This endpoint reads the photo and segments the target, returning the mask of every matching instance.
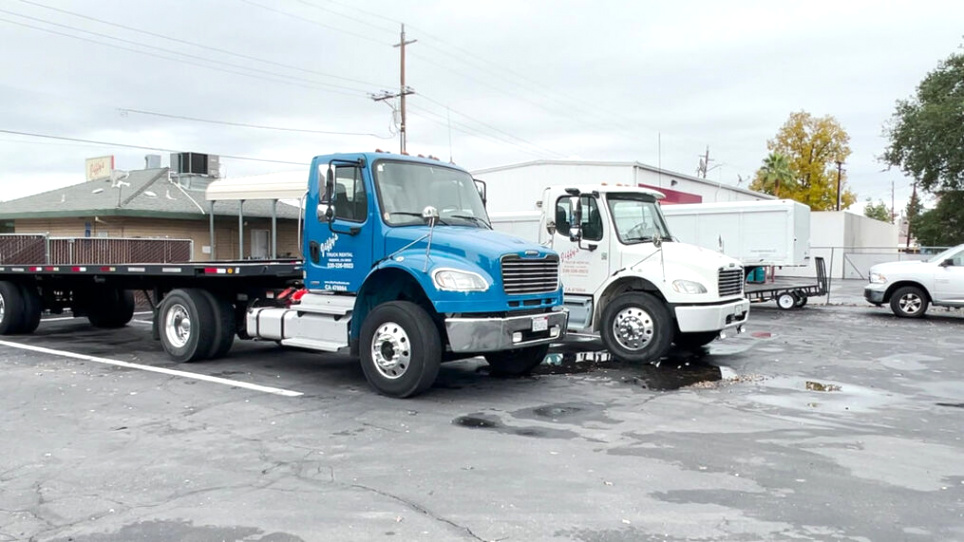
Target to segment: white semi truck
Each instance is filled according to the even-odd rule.
[[[741,333],[749,312],[749,302],[744,296],[744,271],[739,261],[718,252],[675,241],[665,222],[658,201],[664,196],[657,191],[631,186],[593,185],[572,187],[560,186],[546,188],[539,206],[542,211],[515,213],[489,213],[495,229],[541,243],[561,254],[560,276],[564,290],[564,304],[569,310],[569,332],[598,334],[609,351],[620,360],[636,362],[657,360],[667,352],[672,343],[685,347],[704,346],[729,330]],[[501,188],[490,183],[487,188],[489,192]]]

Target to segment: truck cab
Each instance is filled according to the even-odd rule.
[[[567,325],[559,276],[559,257],[553,250],[492,230],[478,185],[464,169],[437,160],[385,153],[319,155],[312,160],[304,209],[304,285],[308,292],[292,307],[259,307],[248,312],[246,328],[250,336],[279,341],[283,345],[333,352],[357,353],[369,383],[382,394],[403,397],[424,391],[434,382],[441,361],[483,355],[495,372],[511,375],[527,374],[543,360],[550,342],[563,338]]]
[[[653,361],[665,354],[672,343],[687,347],[702,347],[730,329],[741,331],[749,313],[749,303],[743,296],[744,273],[739,262],[718,252],[674,241],[658,204],[663,195],[653,190],[628,186],[591,185],[570,187],[549,187],[544,191],[540,243],[559,252],[565,292],[565,303],[570,312],[569,331],[599,334],[607,348],[618,358],[629,361]]]

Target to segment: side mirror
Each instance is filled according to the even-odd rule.
[[[473,179],[476,187],[481,197],[483,204],[484,208],[487,204],[487,186],[485,182],[477,179]]]
[[[954,266],[954,260],[952,259],[945,259],[945,260],[941,262],[940,266],[943,267],[947,267]]]
[[[554,235],[555,234],[557,229],[555,221],[550,220],[546,222],[546,229],[550,236]]]
[[[318,217],[319,221],[323,220],[331,223],[334,219],[334,206],[338,203],[334,201],[335,195],[335,169],[330,163],[326,173],[325,186],[325,195],[319,203],[318,212]],[[324,211],[321,210],[324,205]],[[322,202],[328,202],[324,204]]]
[[[581,239],[582,208],[580,196],[573,196],[570,198],[571,218],[571,222],[569,232],[570,242],[579,242]]]

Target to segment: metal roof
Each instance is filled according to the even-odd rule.
[[[300,200],[307,191],[308,179],[306,170],[283,172],[252,176],[222,179],[212,182],[206,189],[205,198],[210,201],[235,200],[279,200],[283,199]]]
[[[98,216],[121,216],[184,219],[197,219],[208,216],[211,204],[203,198],[203,192],[186,188],[169,179],[168,168],[131,171],[126,178],[113,183],[109,180],[85,182],[5,202],[0,203],[0,219],[62,218]],[[271,217],[271,202],[264,200],[257,200],[244,203],[244,217]],[[238,216],[238,203],[231,201],[217,201],[214,207],[215,216]],[[300,211],[295,206],[279,203],[277,207],[277,217],[284,219],[297,219]]]

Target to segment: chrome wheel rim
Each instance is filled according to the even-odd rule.
[[[371,346],[371,352],[375,367],[382,376],[392,380],[402,377],[408,370],[411,360],[411,346],[409,338],[403,327],[393,322],[386,322],[377,328]]]
[[[186,345],[191,335],[192,322],[188,310],[182,304],[174,304],[167,312],[165,319],[165,334],[170,344],[176,348],[180,348]]]
[[[612,326],[612,332],[618,344],[622,347],[629,350],[639,350],[644,348],[653,338],[655,326],[652,318],[646,311],[639,307],[629,307],[624,309],[617,314]]]
[[[793,307],[796,303],[796,299],[790,294],[783,294],[778,297],[778,303],[781,308],[789,309]]]
[[[0,321],[1,323],[4,319],[5,311],[5,301],[2,295],[0,295]]]
[[[900,298],[899,305],[902,311],[908,314],[914,314],[920,311],[923,301],[917,294],[907,293]]]

